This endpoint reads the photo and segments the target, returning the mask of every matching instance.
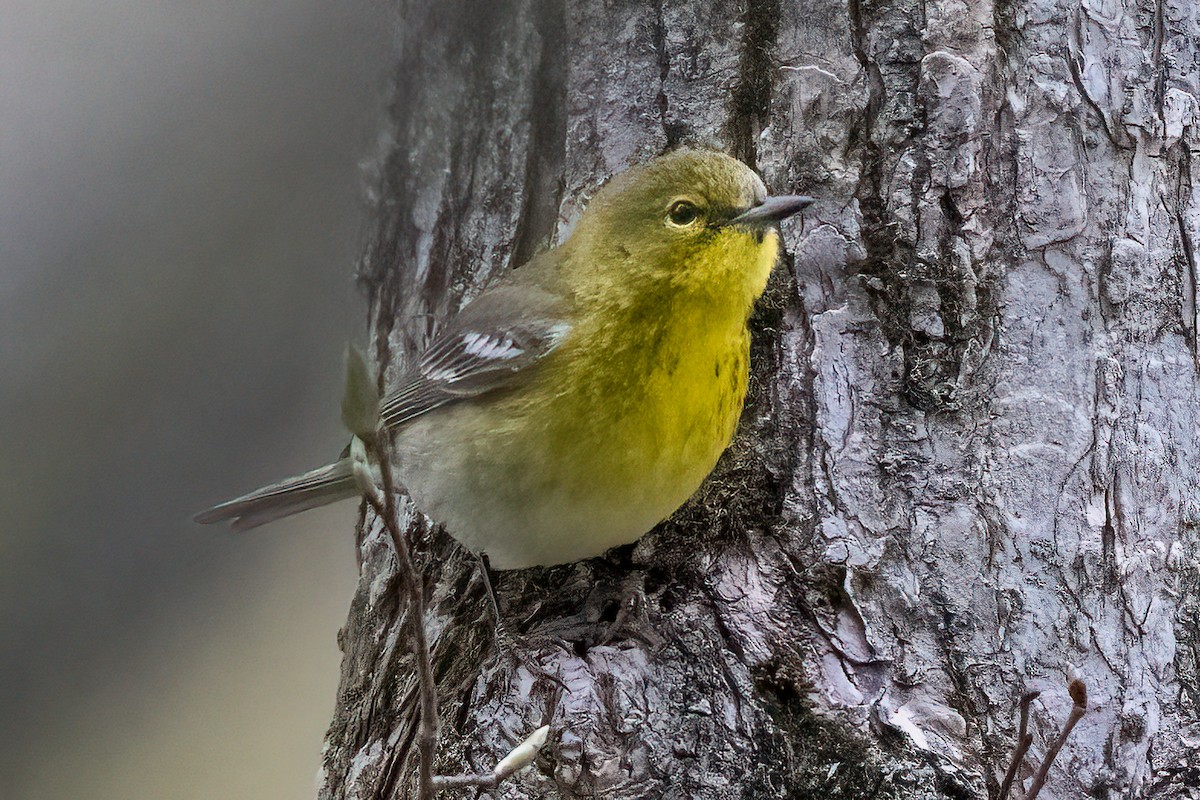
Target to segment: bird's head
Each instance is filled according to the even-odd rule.
[[[682,148],[619,175],[594,196],[570,239],[576,254],[575,269],[595,271],[590,282],[599,290],[696,294],[747,307],[762,293],[779,251],[776,223],[808,206],[813,199],[805,196],[769,196],[761,179],[747,165],[721,152]]]

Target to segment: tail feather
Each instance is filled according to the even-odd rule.
[[[224,502],[196,515],[194,519],[197,523],[208,524],[231,520],[233,531],[248,530],[287,516],[359,495],[359,491],[352,475],[349,459],[342,459],[334,463],[259,489],[237,498]]]

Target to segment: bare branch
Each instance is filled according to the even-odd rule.
[[[1028,733],[1029,708],[1032,702],[1041,694],[1037,691],[1027,691],[1022,696],[1019,703],[1020,712],[1017,742],[1007,771],[1000,789],[998,800],[1006,800],[1020,766],[1032,743],[1032,735]]]
[[[368,445],[374,452],[382,483],[382,502],[377,492],[369,491],[364,496],[387,529],[393,542],[403,591],[407,593],[414,658],[417,666],[420,704],[420,725],[418,733],[419,771],[419,797],[423,800],[432,800],[436,792],[433,773],[433,761],[438,735],[438,705],[436,685],[425,627],[424,583],[414,564],[406,533],[400,529],[395,502],[395,487],[390,460],[390,448],[385,437],[378,437],[373,444]]]
[[[1074,704],[1061,732],[1047,752],[1039,768],[1033,777],[1032,782],[1024,800],[1035,800],[1044,785],[1048,772],[1059,752],[1065,743],[1073,728],[1086,711],[1087,693],[1086,686],[1082,680],[1076,679],[1071,681],[1068,688]]]

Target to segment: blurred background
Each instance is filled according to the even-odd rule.
[[[321,740],[333,706],[340,657],[335,639],[355,584],[354,504],[343,504],[242,536],[191,524],[190,516],[205,505],[327,460],[344,444],[337,413],[345,341],[362,341],[365,314],[351,275],[366,230],[362,164],[378,151],[397,19],[382,0],[106,0],[3,0],[0,4],[0,798],[300,798],[313,796]]]

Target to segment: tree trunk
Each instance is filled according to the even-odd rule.
[[[772,191],[817,194],[804,225],[785,223],[785,255],[755,319],[753,390],[737,441],[699,497],[639,543],[590,562],[497,575],[503,625],[497,637],[475,560],[416,516],[441,706],[440,773],[488,770],[520,739],[543,723],[553,732],[536,765],[496,790],[495,797],[718,798],[994,798],[1014,744],[1017,698],[1035,688],[1027,778],[1068,713],[1067,679],[1086,681],[1090,707],[1058,758],[1041,798],[1196,797],[1200,773],[1200,443],[1197,437],[1200,203],[1189,164],[1200,143],[1200,12],[1194,0],[992,0],[754,0],[675,3],[429,0],[405,8],[392,137],[378,171],[378,230],[362,262],[379,362],[394,376],[445,318],[490,279],[564,236],[591,193],[609,176],[681,142],[715,144],[757,168]],[[325,748],[322,798],[413,797],[416,691],[388,536],[369,518],[360,529],[361,582],[343,632],[343,680]]]

